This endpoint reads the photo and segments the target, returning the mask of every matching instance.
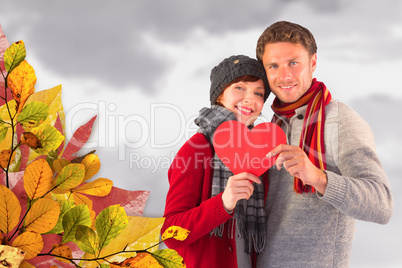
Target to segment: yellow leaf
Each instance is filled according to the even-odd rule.
[[[69,161],[65,159],[57,159],[53,161],[53,167],[55,171],[55,172],[60,173],[62,169],[66,166],[70,164],[70,161]]]
[[[20,113],[24,105],[29,96],[35,91],[36,77],[35,72],[31,65],[30,65],[24,60],[8,75],[7,82],[12,91],[14,99],[16,100],[18,109],[17,112]]]
[[[13,247],[6,245],[0,245],[0,267],[20,267],[20,264],[24,259],[26,253],[20,249],[15,247]]]
[[[29,198],[33,200],[43,196],[51,190],[53,182],[53,173],[49,165],[45,159],[38,159],[29,164],[26,169],[23,177],[24,183],[24,188]]]
[[[14,193],[9,189],[3,185],[0,185],[0,230],[6,234],[10,232],[18,223],[20,217],[21,211],[21,206],[18,199]]]
[[[66,258],[71,259],[72,259],[72,251],[68,245],[66,244],[54,244],[52,248],[52,254],[59,256],[66,257],[64,258],[62,258],[56,257],[58,260],[66,263],[70,263],[70,261],[65,259]]]
[[[100,178],[96,180],[89,183],[87,183],[80,187],[75,189],[73,192],[86,194],[94,196],[105,196],[109,194],[112,188],[113,184],[114,183],[110,180],[105,178]]]
[[[44,245],[43,240],[41,235],[33,232],[28,231],[23,233],[15,239],[12,245],[15,247],[17,247],[22,250],[26,251],[25,259],[30,259],[38,255],[42,249]]]
[[[162,240],[167,240],[165,239],[173,238],[177,240],[181,241],[185,240],[188,236],[190,232],[186,229],[178,226],[170,226],[169,228],[165,230],[162,236]]]
[[[120,263],[111,263],[116,265],[122,267],[143,268],[163,268],[154,257],[148,253],[143,252],[145,253],[138,253],[135,257],[129,258],[124,261]]]
[[[87,205],[90,210],[92,210],[93,204],[92,200],[91,200],[87,197],[83,195],[79,194],[73,192],[72,194],[74,202],[76,205],[83,204]]]
[[[54,126],[58,115],[59,117],[64,131],[65,128],[65,116],[63,108],[61,94],[62,96],[62,89],[61,85],[56,86],[56,87],[49,89],[36,92],[30,96],[26,103],[27,104],[33,102],[42,102],[46,104],[49,108],[48,116],[46,120],[41,125],[50,125]],[[28,162],[37,158],[41,154],[31,150]],[[61,134],[65,137],[65,132]],[[60,156],[62,152],[59,152]]]
[[[100,169],[101,164],[98,156],[94,154],[88,154],[81,163],[84,164],[85,168],[85,176],[83,182],[84,182],[93,177]]]
[[[33,203],[31,208],[27,214],[24,225],[27,231],[31,231],[40,234],[45,233],[53,229],[57,222],[59,217],[60,211],[60,205],[58,202],[48,199],[40,199]]]
[[[113,240],[101,251],[100,257],[106,256],[112,253],[119,252],[123,250],[127,246],[126,250],[142,250],[158,243],[159,242],[160,230],[164,222],[164,218],[156,218],[138,217],[128,216],[128,224],[126,228]],[[132,257],[132,253],[123,253],[107,258],[108,261],[122,262],[127,258]],[[83,266],[87,268],[96,267],[100,266],[95,262],[85,262]],[[152,252],[157,250],[159,246],[155,246],[147,251]],[[91,258],[93,255],[86,253],[83,258]]]

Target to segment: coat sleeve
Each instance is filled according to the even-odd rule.
[[[334,157],[335,167],[328,167],[326,172],[328,180],[328,184],[323,196],[318,196],[323,200],[331,204],[345,214],[356,219],[378,223],[385,224],[389,222],[393,212],[393,200],[388,179],[376,153],[373,133],[367,123],[356,113],[344,104],[339,103],[338,112],[338,120],[329,128],[333,130],[329,133],[331,150]]]
[[[178,241],[172,238],[165,241],[165,244],[170,248],[176,248],[185,246],[190,244],[207,234],[216,227],[230,219],[232,215],[228,214],[223,206],[221,194],[214,197],[210,198],[210,194],[212,175],[211,163],[213,156],[212,150],[208,142],[202,134],[196,134],[179,150],[169,169],[168,175],[170,187],[167,195],[165,211],[164,215],[165,221],[161,231],[162,234],[169,226],[179,226],[191,231],[186,240],[182,241]]]

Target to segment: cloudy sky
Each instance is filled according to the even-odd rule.
[[[315,73],[317,79],[326,83],[333,97],[349,105],[368,121],[374,132],[379,155],[386,170],[394,193],[395,213],[391,222],[385,226],[361,222],[357,223],[351,267],[401,267],[402,231],[402,199],[398,192],[402,187],[400,176],[402,169],[398,155],[402,148],[402,125],[393,121],[401,115],[402,93],[400,83],[402,60],[402,2],[397,0],[376,1],[372,0],[317,0],[295,1],[290,0],[238,1],[142,1],[2,1],[0,9],[0,23],[10,43],[23,39],[27,49],[27,59],[35,69],[38,79],[36,90],[43,90],[62,84],[68,134],[97,114],[98,118],[93,134],[86,150],[96,149],[103,165],[99,176],[113,179],[115,186],[126,189],[151,191],[144,215],[151,217],[162,217],[167,189],[167,169],[177,150],[196,130],[193,120],[202,106],[208,106],[209,71],[224,58],[236,54],[255,56],[256,41],[264,29],[276,20],[287,20],[301,24],[312,31],[318,44],[318,67]],[[273,100],[270,96],[263,111],[262,121],[269,120],[272,114],[269,105]]]

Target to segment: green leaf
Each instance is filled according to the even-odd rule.
[[[171,249],[166,249],[162,250],[158,250],[152,253],[152,255],[159,263],[161,265],[166,268],[179,268],[183,267],[183,259],[175,250]]]
[[[76,236],[75,234],[76,241],[75,241],[78,246],[82,251],[95,255],[96,252],[99,251],[99,239],[95,232],[89,227],[81,225],[79,225],[76,230]]]
[[[62,169],[59,175],[55,180],[55,186],[56,186],[61,189],[70,189],[74,188],[79,185],[82,181],[85,175],[85,166],[81,164],[69,164]]]
[[[100,240],[99,241],[99,248],[100,250],[109,244],[111,240],[119,235],[126,227],[128,223],[128,219],[124,208],[117,204],[118,205],[113,205],[106,208],[100,212],[96,219],[95,228]]]
[[[63,200],[61,201],[56,201],[60,203],[60,215],[58,221],[56,225],[52,230],[45,234],[59,234],[63,232],[64,231],[62,223],[63,222],[63,218],[67,211],[74,207],[75,207],[75,203],[67,200]]]
[[[4,54],[4,57],[5,67],[8,73],[11,73],[13,70],[15,68],[25,59],[26,55],[26,51],[24,42],[21,40],[14,43],[8,48],[6,50]]]
[[[69,242],[74,241],[77,227],[80,225],[82,225],[90,227],[91,225],[91,221],[89,209],[86,205],[82,204],[72,208],[65,213],[62,224],[63,225],[64,233],[62,241],[62,243],[65,243]]]
[[[0,143],[4,140],[6,136],[8,131],[8,127],[0,127]]]
[[[42,123],[47,117],[49,112],[49,108],[45,103],[41,102],[33,102],[25,105],[20,114],[18,114],[17,118],[17,122],[21,124],[24,127],[25,131],[29,131],[31,128],[36,127]]]
[[[32,133],[40,140],[42,148],[35,149],[34,151],[39,154],[46,155],[51,151],[57,149],[60,145],[64,139],[64,137],[57,129],[50,125],[45,125],[43,124],[38,127],[31,130],[31,134]]]

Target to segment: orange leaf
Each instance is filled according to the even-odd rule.
[[[76,193],[73,192],[72,195],[73,195],[74,203],[77,205],[82,204],[86,204],[90,210],[91,211],[93,206],[93,202],[87,197],[83,195]]]
[[[64,244],[55,244],[53,245],[52,254],[60,256],[67,258],[72,259],[72,251],[68,245]],[[70,263],[70,261],[63,258],[60,258],[56,257],[56,259],[66,263]]]
[[[38,255],[42,249],[44,244],[43,240],[41,235],[36,233],[27,231],[23,233],[15,239],[12,245],[13,246],[25,251],[26,251],[25,259],[30,259]]]
[[[98,156],[94,154],[89,154],[91,155],[87,155],[81,163],[84,164],[85,168],[85,176],[83,182],[84,182],[93,177],[100,169],[101,164]]]
[[[53,166],[54,170],[58,173],[60,173],[63,168],[69,164],[70,164],[70,161],[69,161],[65,159],[57,159],[53,161]]]
[[[32,200],[36,199],[41,197],[51,190],[53,182],[53,173],[49,165],[45,159],[38,159],[29,164],[26,169],[23,177],[24,183],[24,187],[28,196]]]
[[[58,202],[48,199],[39,199],[33,204],[31,208],[27,214],[25,221],[25,226],[26,230],[41,234],[52,230],[57,223],[59,217],[60,211],[60,205]]]
[[[41,142],[36,136],[36,135],[30,132],[24,132],[22,136],[21,137],[21,145],[26,145],[31,148],[34,149],[42,148]]]
[[[35,91],[34,87],[36,83],[36,77],[35,72],[31,65],[30,65],[24,60],[10,73],[7,79],[8,86],[12,89],[13,96],[17,103],[18,111],[17,109],[18,114],[22,109],[26,101],[31,94]]]
[[[74,192],[75,192],[96,196],[105,196],[109,194],[112,188],[113,184],[114,183],[110,180],[105,178],[98,178],[98,179],[89,183],[87,183],[80,187],[75,189]]]
[[[21,212],[21,206],[19,201],[16,195],[9,189],[5,185],[0,185],[0,230],[7,234],[18,224],[19,219]],[[0,242],[1,245],[1,239]]]
[[[10,163],[10,165],[14,162],[15,154],[15,150],[10,160],[11,151],[13,150],[9,149],[6,149],[8,150],[2,150],[0,153],[0,166],[5,169],[6,169],[9,163]]]

